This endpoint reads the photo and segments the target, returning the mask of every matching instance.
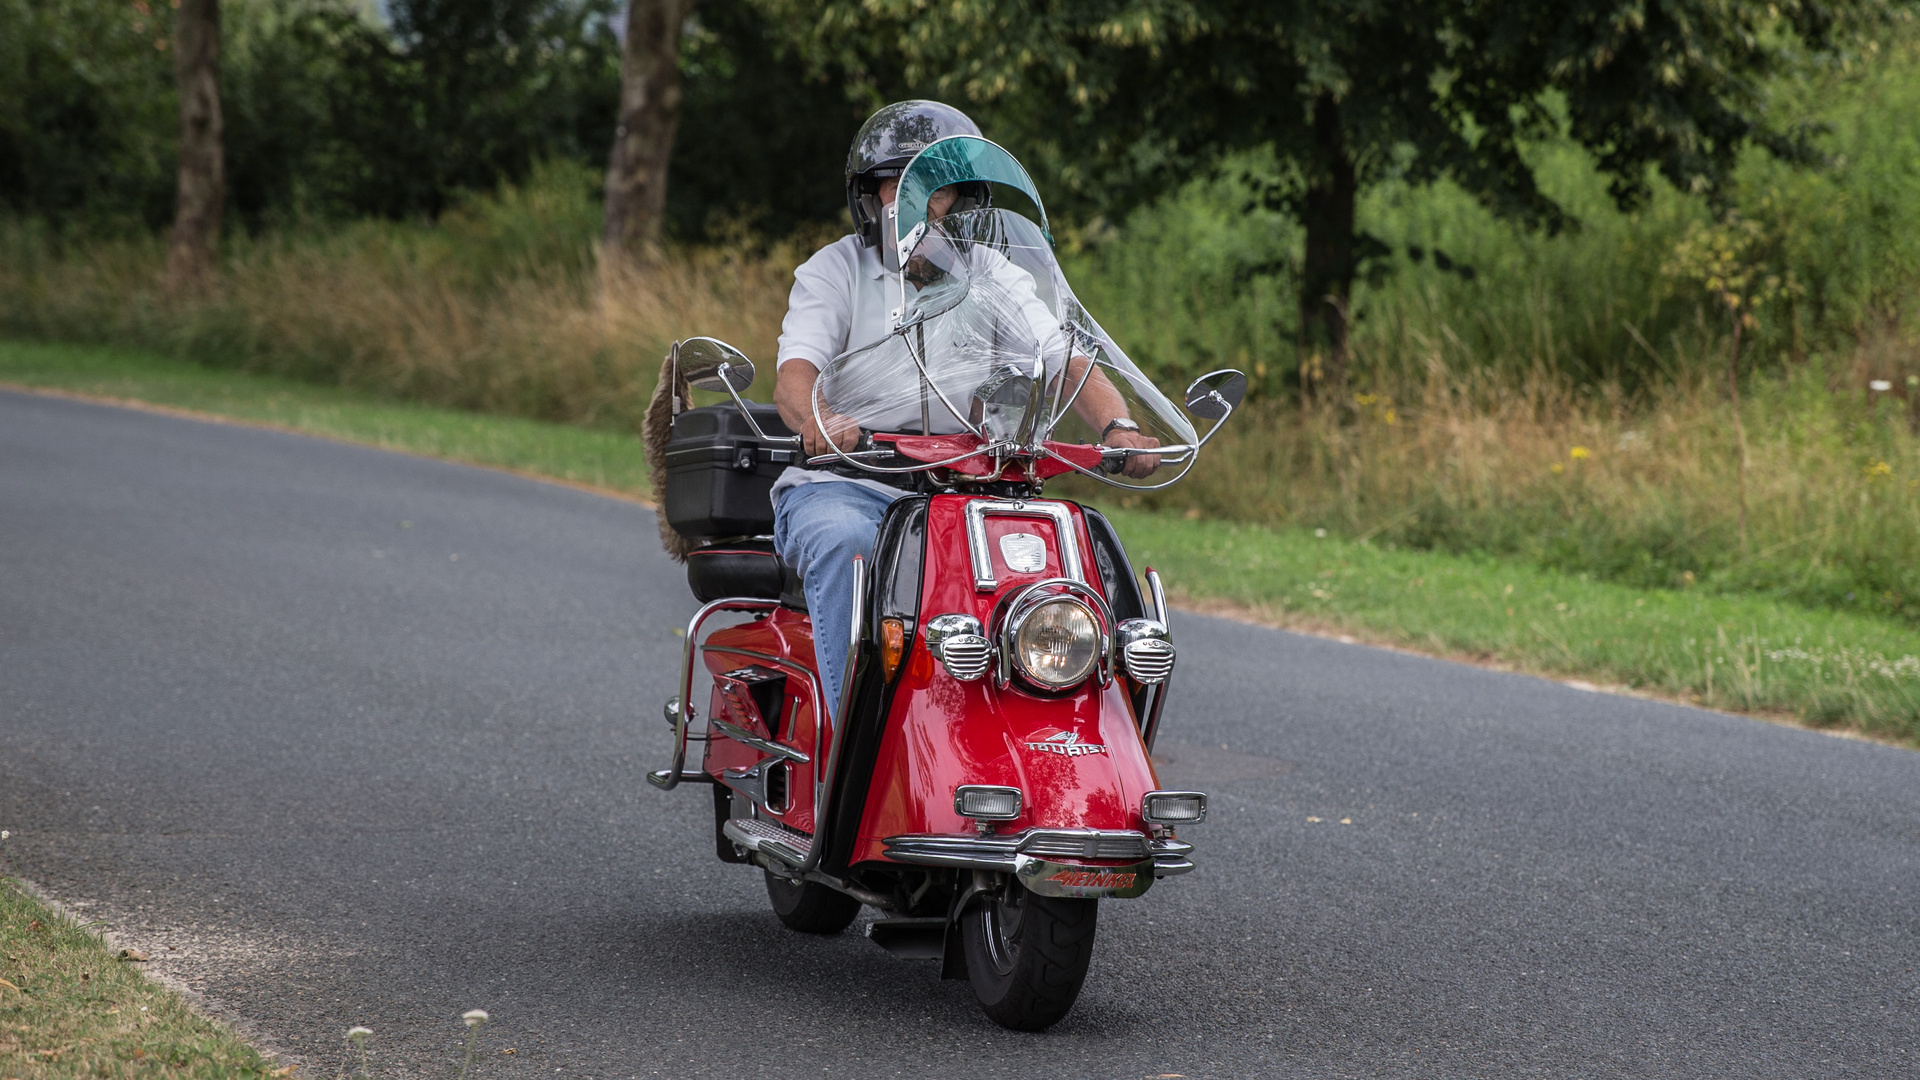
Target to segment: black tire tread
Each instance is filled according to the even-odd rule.
[[[1042,1031],[1065,1017],[1077,999],[1089,968],[1097,927],[1098,900],[1028,896],[1020,941],[1021,951],[1012,972],[1004,977],[993,971],[985,953],[983,920],[977,908],[967,915],[966,938],[969,979],[976,996],[988,1017],[1009,1030]],[[1037,919],[1040,923],[1029,933],[1024,921]]]

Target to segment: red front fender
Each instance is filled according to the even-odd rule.
[[[974,826],[953,809],[954,788],[968,784],[1017,787],[1024,794],[1022,816],[999,826],[1007,834],[1038,827],[1149,831],[1141,816],[1141,796],[1158,786],[1120,677],[1103,687],[1097,677],[1063,697],[1044,697],[997,685],[993,676],[973,682],[956,681],[928,652],[917,634],[900,677],[874,767],[852,862],[884,859],[883,839],[909,834],[970,834]],[[996,600],[1034,582],[1063,574],[1058,544],[1075,544],[1080,567],[1094,567],[1094,556],[1078,506],[1071,506],[1072,536],[1055,536],[1055,523],[1045,518],[988,516],[985,523],[997,586],[992,592],[977,590],[966,539],[965,496],[936,496],[930,503],[919,623],[949,612],[975,615],[989,630]],[[1016,530],[1040,535],[1048,544],[1047,565],[1032,573],[1010,571],[1000,556],[998,536]],[[1088,585],[1099,592],[1098,575],[1087,573]]]

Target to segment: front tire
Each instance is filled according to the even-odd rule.
[[[837,934],[846,929],[858,915],[862,905],[860,901],[823,885],[812,882],[794,882],[766,870],[766,888],[775,914],[789,928],[801,932],[825,935]]]
[[[998,892],[984,894],[963,916],[962,930],[969,982],[985,1013],[997,1023],[1012,1030],[1042,1031],[1062,1019],[1076,1002],[1091,960],[1097,921],[1097,900],[1040,896],[1009,880]]]

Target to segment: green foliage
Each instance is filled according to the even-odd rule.
[[[813,73],[803,59],[788,50],[746,0],[704,0],[697,7],[681,52],[685,97],[671,164],[668,195],[673,234],[690,240],[720,236],[726,229],[747,225],[763,236],[779,239],[797,229],[846,217],[843,169],[848,147],[871,103],[850,98],[838,72]]]
[[[559,157],[604,161],[618,95],[619,44],[610,27],[617,0],[397,0],[382,6],[391,23],[379,22],[355,0],[226,0],[221,78],[230,205],[240,221],[255,228],[300,217],[435,216],[470,192],[525,178],[537,161]],[[171,11],[162,0],[2,0],[0,9],[0,159],[0,200],[14,215],[43,217],[65,228],[96,221],[107,227],[160,227],[170,220],[177,125],[170,55]]]
[[[1501,219],[1453,182],[1382,181],[1360,199],[1356,224],[1388,250],[1354,287],[1355,388],[1422,372],[1436,359],[1455,372],[1490,372],[1509,380],[1542,371],[1589,388],[1614,383],[1632,394],[1675,379],[1687,365],[1722,349],[1728,326],[1699,278],[1667,273],[1688,234],[1720,221],[1707,201],[1654,179],[1643,206],[1618,210],[1592,156],[1565,137],[1521,146],[1543,193],[1582,223],[1554,236]],[[1896,34],[1873,47],[1873,58],[1775,80],[1768,93],[1783,124],[1818,129],[1812,143],[1827,164],[1817,169],[1793,167],[1751,149],[1739,160],[1722,195],[1747,230],[1746,269],[1777,280],[1781,293],[1759,311],[1742,353],[1764,370],[1818,352],[1848,354],[1859,339],[1912,319],[1920,292],[1920,116],[1920,43]],[[1268,153],[1242,154],[1123,221],[1082,229],[1063,256],[1076,291],[1136,360],[1169,382],[1221,366],[1243,367],[1268,396],[1283,395],[1298,361],[1290,296],[1305,233],[1283,212],[1249,204],[1283,166]]]
[[[1882,11],[1882,0],[1791,0],[1774,4],[1687,0],[1623,7],[1610,0],[1492,5],[1460,0],[1299,0],[1262,4],[1196,0],[762,0],[819,61],[856,71],[867,58],[901,56],[906,81],[970,103],[1081,213],[1123,213],[1263,147],[1276,167],[1244,175],[1249,206],[1287,214],[1305,228],[1301,252],[1274,251],[1239,275],[1291,277],[1301,309],[1291,333],[1308,351],[1289,373],[1305,396],[1347,384],[1353,283],[1391,249],[1355,223],[1356,195],[1386,181],[1419,187],[1444,179],[1497,215],[1554,232],[1578,222],[1541,185],[1527,147],[1555,137],[1588,149],[1616,207],[1635,210],[1651,196],[1651,170],[1677,190],[1720,198],[1745,147],[1757,146],[1788,162],[1813,160],[1806,136],[1771,115],[1768,81],[1814,57],[1834,56],[1836,20],[1863,27]]]
[[[610,21],[619,9],[616,0],[390,0],[391,33],[375,41],[359,40],[345,67],[358,76],[344,83],[333,115],[340,144],[352,148],[361,163],[348,197],[356,212],[389,216],[437,216],[461,191],[490,190],[502,181],[522,179],[536,161],[554,156],[604,162],[618,103],[619,46]]]
[[[1878,11],[1877,4],[1683,2],[1625,8],[1599,1],[1545,5],[1307,0],[1261,5],[1189,0],[766,0],[816,56],[854,71],[875,56],[899,55],[907,81],[985,106],[1093,207],[1113,209],[1137,204],[1234,150],[1267,145],[1286,162],[1289,183],[1317,183],[1330,151],[1313,118],[1317,100],[1337,106],[1343,150],[1366,181],[1396,176],[1417,184],[1446,175],[1501,213],[1553,225],[1565,219],[1561,207],[1537,188],[1522,146],[1559,131],[1595,151],[1617,201],[1630,207],[1646,197],[1649,163],[1680,190],[1713,190],[1725,182],[1743,146],[1757,142],[1786,157],[1805,157],[1805,145],[1767,115],[1764,82],[1807,50],[1827,47],[1837,15]],[[1286,207],[1299,211],[1296,190],[1283,193]]]
[[[599,171],[610,147],[619,91],[618,0],[395,0],[376,9],[358,0],[225,0],[221,76],[230,221],[254,232],[313,219],[436,217],[472,195],[526,179],[539,161],[568,160]],[[170,58],[171,9],[164,0],[0,0],[0,211],[45,220],[60,232],[109,233],[162,228],[171,220],[178,123]],[[850,97],[839,72],[814,73],[743,0],[710,0],[698,8],[683,44],[685,99],[669,189],[669,218],[676,236],[695,239],[751,227],[773,238],[844,215],[840,174],[846,146],[872,101]]]
[[[176,116],[171,57],[172,9],[161,0],[0,0],[0,206],[11,213],[55,216],[92,230],[148,226],[168,219],[172,209]]]

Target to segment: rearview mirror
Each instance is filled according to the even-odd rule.
[[[1185,409],[1198,419],[1219,421],[1241,405],[1248,387],[1248,379],[1241,371],[1224,369],[1200,376],[1188,387],[1185,397]]]
[[[678,363],[681,374],[693,388],[709,392],[736,393],[746,390],[754,381],[755,369],[751,360],[737,348],[711,337],[694,337],[681,342],[677,346]]]

